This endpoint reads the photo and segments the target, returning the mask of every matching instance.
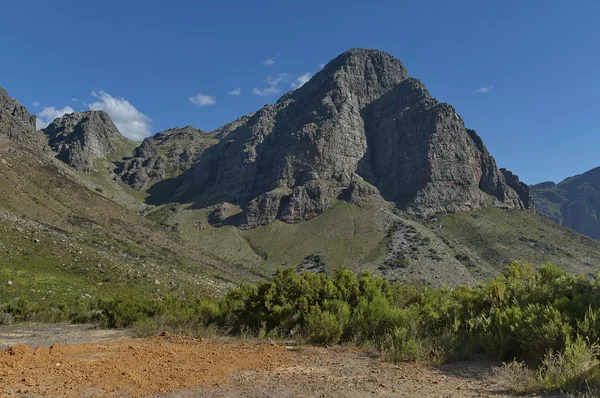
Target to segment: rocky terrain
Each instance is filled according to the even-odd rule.
[[[508,209],[532,209],[528,188],[513,177],[510,186],[475,132],[467,129],[453,108],[432,98],[422,83],[410,77],[400,61],[381,51],[354,49],[343,53],[328,64],[305,85],[285,95],[273,105],[267,105],[242,123],[223,140],[202,153],[196,165],[176,180],[163,184],[176,191],[170,199],[184,203],[191,202],[197,207],[207,207],[223,203],[231,203],[242,208],[241,214],[232,214],[229,222],[243,228],[254,228],[278,219],[290,223],[308,220],[329,209],[337,198],[355,203],[362,197],[380,196],[416,214],[426,216],[436,213],[475,210],[491,205]],[[163,189],[158,183],[149,193],[160,193]]]
[[[12,141],[25,144],[32,146],[40,146],[41,142],[36,133],[36,117],[29,114],[26,108],[13,99],[1,86],[0,88],[0,137],[4,137]]]
[[[164,131],[145,139],[140,146],[136,148],[132,158],[125,161],[122,167],[118,172],[121,176],[122,180],[138,191],[158,182],[167,179],[176,177],[189,168],[196,162],[198,157],[204,150],[219,141],[214,138],[215,134],[208,134],[191,126],[187,126],[183,128],[175,128]]]
[[[557,223],[573,229],[579,232],[596,239],[600,239],[600,168],[595,168],[585,173],[566,179],[560,183],[546,182],[530,186],[537,209],[540,214]]]
[[[537,265],[551,261],[570,271],[592,275],[600,258],[600,244],[545,221],[535,214],[530,190],[514,173],[498,167],[477,133],[468,128],[452,106],[436,101],[421,82],[409,76],[401,61],[382,51],[353,49],[335,58],[302,87],[283,96],[276,102],[208,133],[191,126],[166,130],[137,144],[124,138],[106,113],[91,110],[58,117],[44,131],[49,145],[43,144],[35,130],[35,117],[4,91],[0,91],[0,174],[6,187],[0,195],[0,248],[9,255],[0,257],[0,279],[14,282],[10,291],[43,291],[26,276],[44,271],[61,280],[46,290],[75,294],[74,282],[82,295],[105,290],[99,283],[159,291],[166,283],[172,292],[182,286],[218,294],[237,281],[267,277],[278,267],[296,266],[330,273],[344,265],[358,272],[367,270],[390,279],[434,285],[474,283],[496,274],[514,259],[530,261]]]
[[[122,147],[127,145],[127,139],[121,135],[108,114],[103,111],[85,111],[81,112],[68,114],[54,120],[49,126],[42,130],[48,138],[51,149],[57,154],[57,158],[79,171],[90,173],[95,171],[94,161],[99,158],[108,158]]]

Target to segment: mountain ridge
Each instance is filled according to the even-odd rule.
[[[23,154],[40,150],[35,145],[20,141],[8,142],[0,167],[0,174],[10,180],[11,190],[0,195],[0,204],[20,217],[43,221],[50,226],[70,230],[96,245],[103,236],[112,236],[136,260],[126,265],[113,259],[107,261],[115,270],[112,278],[120,284],[141,283],[149,290],[161,289],[165,283],[221,291],[228,284],[268,277],[279,267],[297,267],[330,273],[345,265],[358,273],[366,270],[389,279],[436,286],[470,284],[495,275],[515,258],[539,265],[551,261],[570,271],[592,275],[600,258],[600,243],[544,220],[535,213],[529,189],[514,173],[498,168],[478,134],[467,127],[451,105],[434,100],[421,81],[410,77],[401,62],[386,53],[370,50],[352,50],[337,57],[303,87],[285,94],[277,101],[208,133],[191,126],[169,129],[139,144],[92,159],[95,169],[68,167],[56,159],[49,145],[38,161],[19,161],[19,147],[27,147]],[[7,108],[23,110],[16,114],[25,137],[36,138],[34,120],[16,101]],[[72,268],[96,282],[97,275],[78,257]],[[7,238],[0,239],[18,247],[19,231],[9,221]],[[9,131],[16,121],[0,125],[2,137],[16,137]],[[96,131],[102,131],[113,123],[96,117]],[[163,278],[159,264],[168,264]],[[112,214],[108,223],[102,219],[107,213]],[[128,229],[118,223],[132,223]]]
[[[201,154],[196,164],[168,185],[176,193],[167,201],[192,202],[198,207],[208,207],[228,202],[242,208],[242,212],[229,215],[227,222],[242,228],[253,228],[279,219],[288,222],[300,222],[311,218],[330,208],[334,200],[352,194],[380,195],[404,208],[425,216],[436,213],[479,209],[488,206],[488,195],[493,197],[492,206],[523,209],[532,207],[525,185],[517,185],[524,194],[524,202],[514,189],[507,185],[504,174],[497,169],[495,162],[474,132],[469,132],[453,108],[432,98],[422,83],[410,77],[401,62],[385,52],[376,50],[352,49],[336,57],[303,86],[282,96],[275,104],[263,107],[230,133],[225,141],[217,143]],[[150,191],[162,191],[161,185],[155,185]],[[388,157],[384,163],[379,162],[380,156]]]
[[[57,118],[41,131],[48,137],[50,147],[60,160],[78,170],[90,173],[95,171],[94,160],[98,158],[106,158],[128,144],[129,140],[122,136],[108,114],[103,111],[91,110],[66,114]]]
[[[550,181],[532,185],[531,189],[534,199],[538,205],[540,214],[557,223],[573,229],[579,232],[596,239],[600,239],[600,166],[586,172],[567,178],[559,183],[555,183]]]

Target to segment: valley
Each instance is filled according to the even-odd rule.
[[[597,188],[596,170],[563,181],[527,186],[515,173],[499,167],[476,131],[470,129],[452,105],[435,100],[422,82],[410,76],[402,62],[384,51],[356,48],[337,55],[311,78],[276,101],[209,132],[190,126],[170,128],[138,142],[126,138],[105,110],[64,113],[38,131],[35,116],[0,87],[0,337],[12,329],[40,323],[44,334],[61,334],[61,321],[121,330],[114,333],[74,326],[78,338],[53,346],[47,338],[8,343],[0,355],[0,395],[209,396],[289,396],[305,390],[305,396],[482,396],[580,390],[582,381],[599,384],[597,332],[599,242],[596,232]]]

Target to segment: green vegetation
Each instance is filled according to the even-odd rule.
[[[600,251],[600,245],[598,241],[579,234],[569,229],[557,225],[531,212],[523,211],[508,211],[491,207],[479,211],[450,214],[442,217],[439,223],[442,228],[435,229],[439,236],[458,248],[466,248],[472,252],[471,258],[479,268],[491,270],[484,275],[491,276],[500,271],[505,265],[516,259],[529,262],[537,266],[550,262],[557,265],[571,273],[584,273],[592,278],[594,270],[593,264],[598,264],[598,255]]]
[[[316,344],[348,343],[377,347],[384,358],[394,362],[412,360],[439,363],[456,359],[465,359],[477,353],[508,362],[498,373],[517,393],[538,390],[576,390],[583,386],[591,390],[600,386],[599,346],[600,334],[600,278],[591,279],[569,275],[555,265],[545,265],[536,271],[530,264],[512,263],[502,275],[473,287],[441,288],[419,287],[397,283],[392,284],[367,272],[358,275],[345,268],[338,269],[333,277],[308,272],[301,275],[292,269],[278,270],[272,279],[255,284],[245,283],[231,290],[222,298],[194,298],[184,293],[158,298],[123,293],[93,300],[78,298],[70,302],[50,301],[33,304],[25,300],[14,299],[0,305],[0,311],[19,320],[32,320],[32,311],[43,320],[69,319],[79,322],[96,322],[109,327],[136,326],[148,334],[167,329],[175,332],[196,333],[213,327],[231,334],[279,338],[297,338]]]

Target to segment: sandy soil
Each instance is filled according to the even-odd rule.
[[[437,368],[412,363],[396,365],[383,362],[374,356],[355,348],[339,347],[332,348],[287,346],[282,344],[233,340],[199,340],[174,336],[164,336],[140,339],[133,339],[31,348],[25,345],[13,346],[0,352],[0,396],[129,397],[153,396],[164,397],[437,397],[509,397],[494,381],[490,374],[492,364],[478,361],[454,363]]]

